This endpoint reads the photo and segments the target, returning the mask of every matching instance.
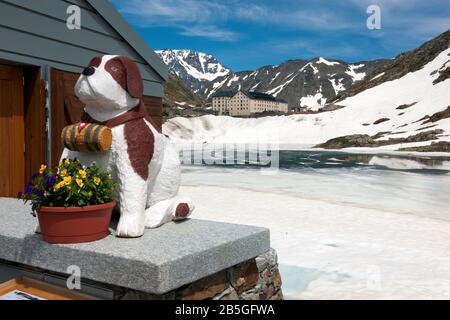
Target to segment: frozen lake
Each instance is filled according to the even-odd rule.
[[[281,151],[279,155],[279,170],[269,174],[256,165],[246,163],[230,165],[192,165],[183,167],[182,192],[193,197],[197,207],[194,217],[199,218],[264,226],[271,229],[272,246],[278,251],[283,281],[283,288],[287,298],[313,299],[368,298],[450,298],[450,194],[450,158],[408,158],[389,155],[348,154],[337,152],[305,151]]]

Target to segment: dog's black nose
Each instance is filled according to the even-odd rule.
[[[83,75],[88,76],[93,75],[95,72],[95,68],[93,67],[88,67],[84,69],[82,73]]]

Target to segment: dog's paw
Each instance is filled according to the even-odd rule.
[[[135,219],[131,218],[123,217],[122,216],[117,227],[116,234],[117,237],[130,238],[134,238],[139,237],[143,235],[145,230],[145,226],[144,223],[141,223]]]
[[[192,213],[195,208],[191,201],[187,200],[186,202],[182,202],[178,203],[175,209],[174,215],[173,217],[173,221],[177,221],[187,219]]]

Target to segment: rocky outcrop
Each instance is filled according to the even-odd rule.
[[[378,147],[387,145],[391,145],[405,143],[420,142],[433,140],[437,139],[438,135],[443,134],[445,130],[438,129],[434,130],[431,130],[418,133],[419,134],[412,135],[406,138],[390,138],[386,140],[377,140],[382,137],[383,137],[390,132],[384,132],[371,136],[364,134],[358,134],[343,136],[328,140],[328,141],[322,144],[315,146],[315,148],[334,149],[339,149],[353,147]]]
[[[439,71],[439,76],[433,82],[434,86],[435,85],[446,80],[450,78],[450,67],[447,67],[446,69]]]
[[[414,103],[407,104],[403,104],[397,107],[396,109],[399,110],[403,110],[411,107],[415,105],[416,104],[418,103],[416,102],[412,102]]]
[[[397,151],[405,151],[426,152],[450,152],[450,142],[442,141],[438,142],[432,142],[430,145],[426,146],[415,147],[401,148]]]
[[[375,125],[391,120],[388,118],[383,118],[376,120],[373,124]]]
[[[423,124],[432,123],[439,121],[446,118],[450,118],[450,106],[446,109],[440,112],[438,112],[429,117]]]
[[[318,145],[314,148],[335,149],[340,149],[350,147],[376,147],[378,146],[375,140],[372,139],[371,136],[363,134],[356,134],[352,135],[343,136],[331,139],[324,143]]]

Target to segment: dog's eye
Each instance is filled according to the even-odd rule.
[[[111,66],[111,71],[115,72],[119,71],[119,68],[118,68],[114,66],[112,68]]]

